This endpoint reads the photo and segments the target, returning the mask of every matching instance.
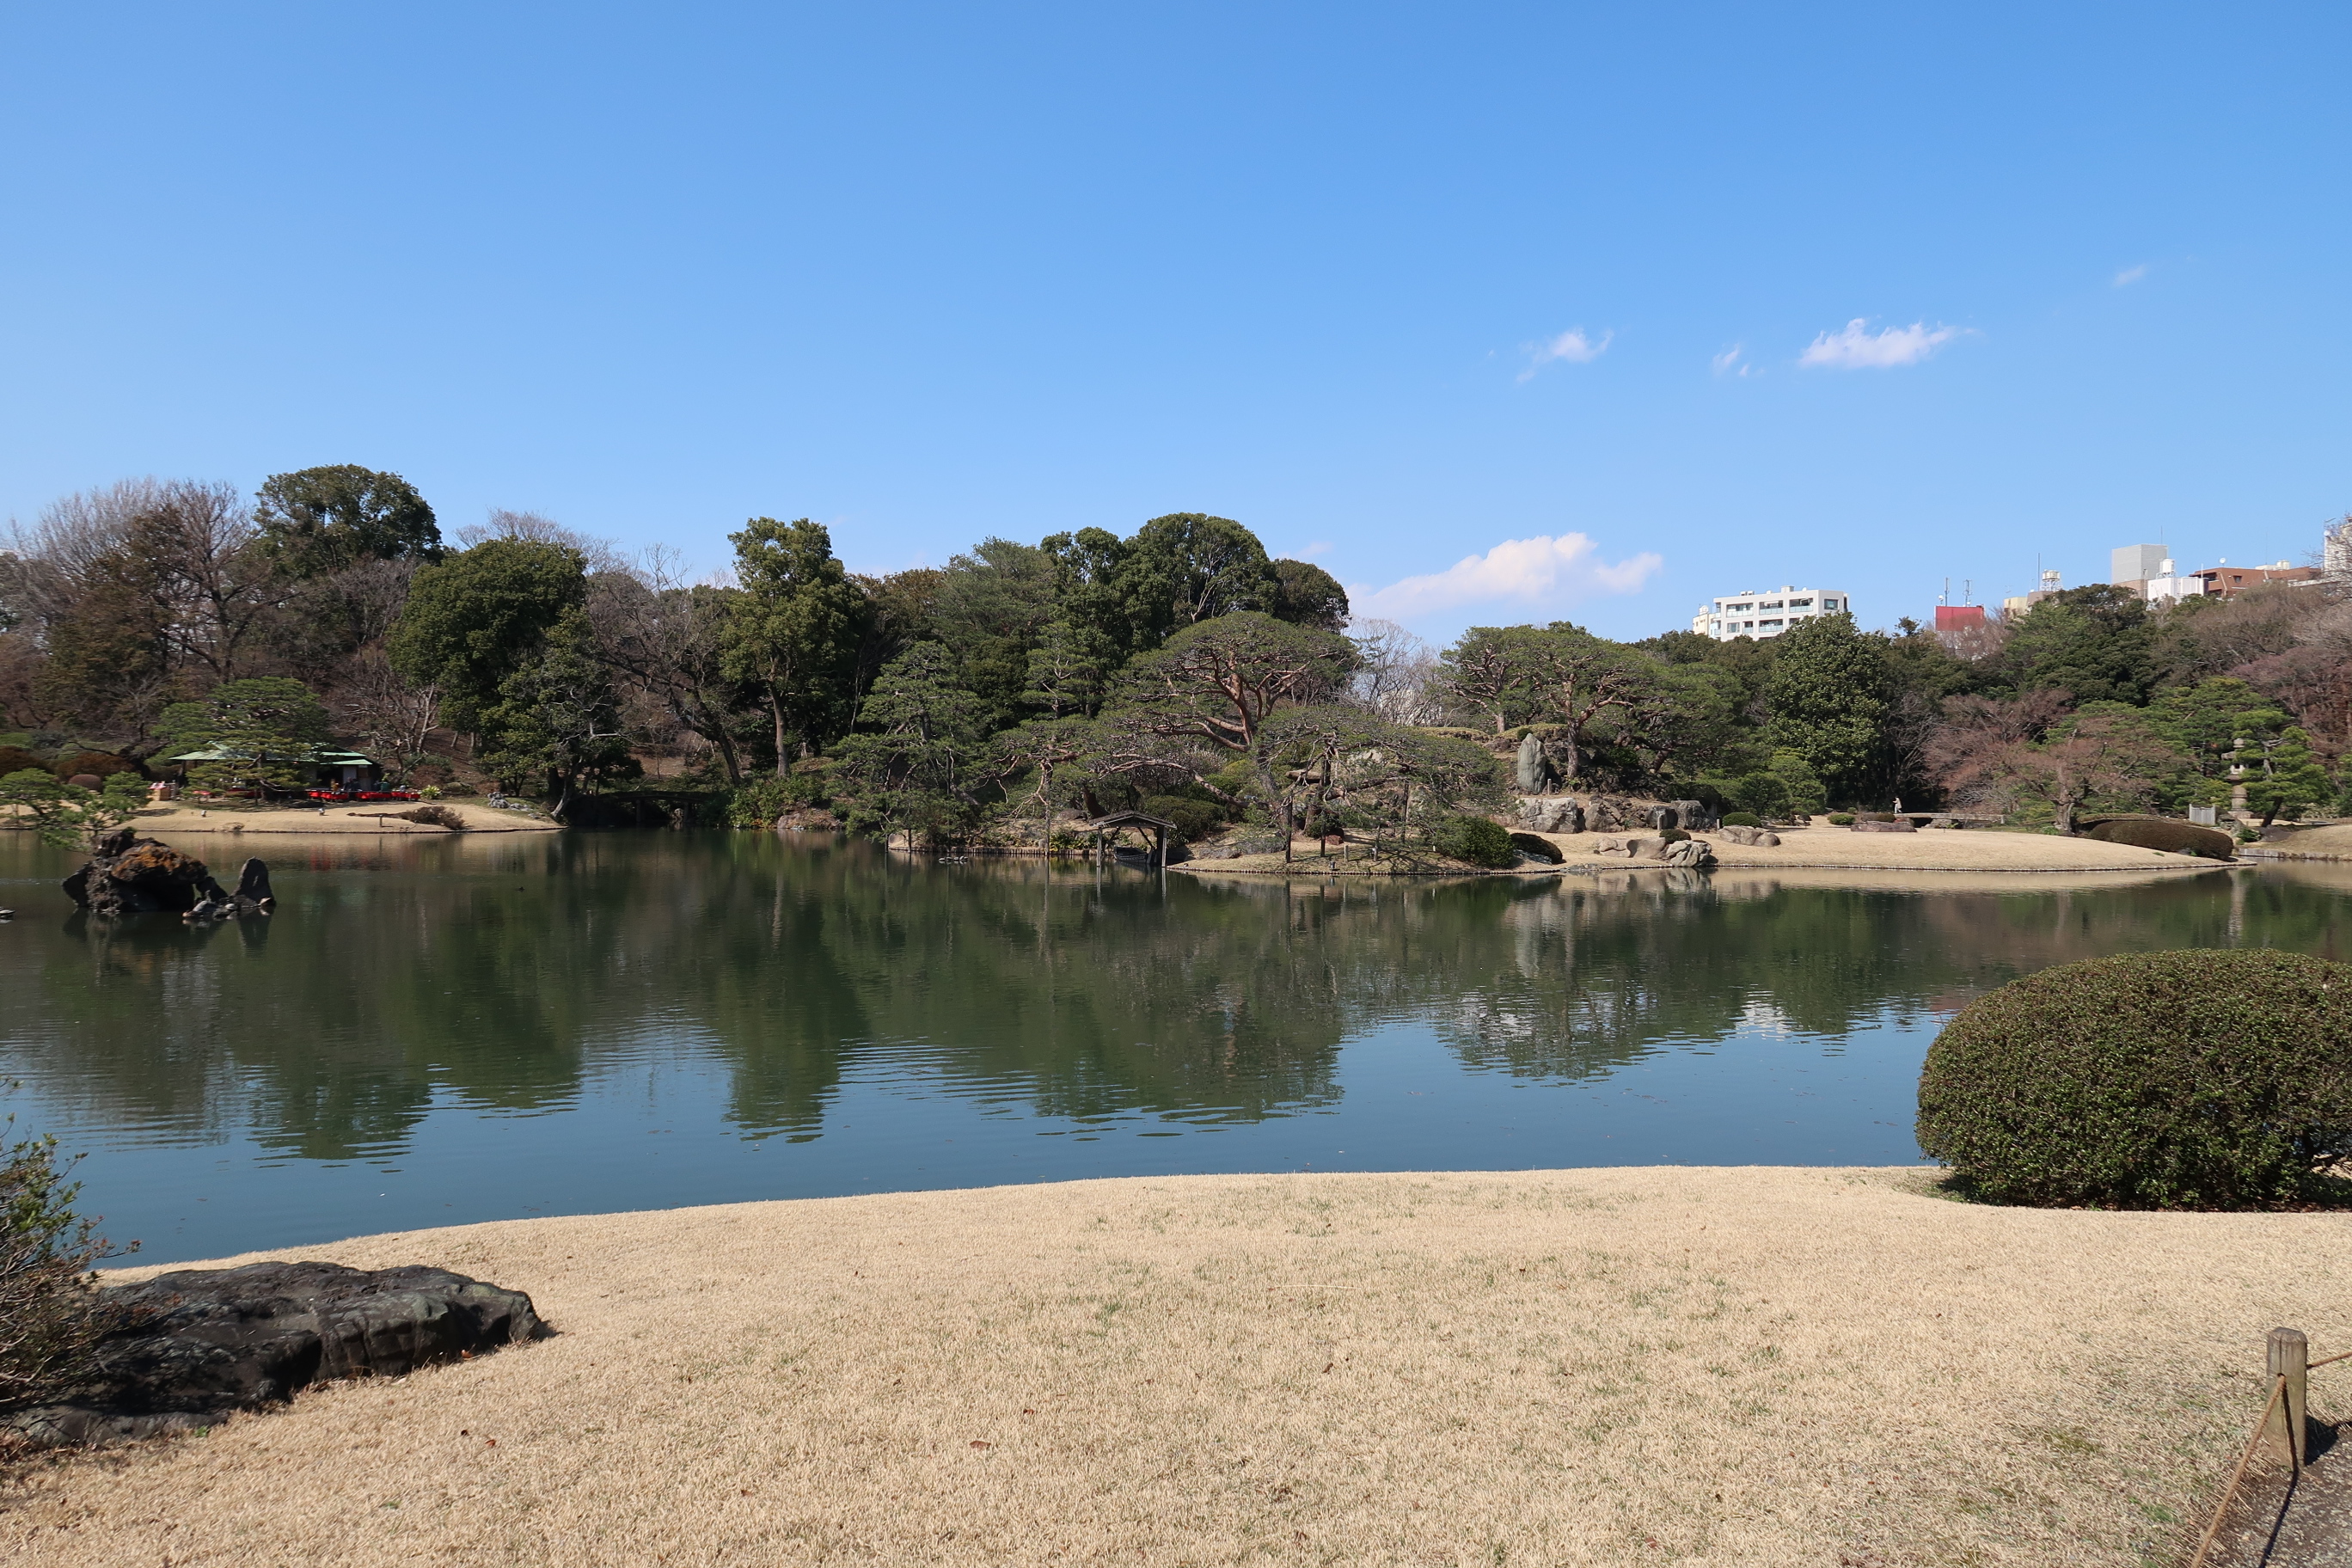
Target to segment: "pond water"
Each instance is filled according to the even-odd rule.
[[[2339,956],[2352,949],[2352,868],[2252,868],[2148,880],[1978,877],[1856,888],[1821,873],[1607,872],[1527,881],[1277,884],[1019,862],[917,863],[856,841],[741,834],[611,833],[247,842],[270,861],[280,906],[273,919],[190,930],[173,917],[84,921],[55,888],[72,858],[0,834],[0,1078],[17,1079],[16,1123],[83,1152],[84,1207],[159,1262],[444,1223],[766,1198],[1161,1173],[1526,1168],[1643,1163],[1892,1163],[1916,1160],[1912,1101],[1922,1055],[1943,1018],[1981,991],[2053,963],[2131,949],[2265,944]],[[229,872],[247,850],[187,840]]]

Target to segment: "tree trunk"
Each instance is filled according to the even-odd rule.
[[[699,704],[707,727],[702,732],[718,747],[730,785],[740,785],[742,781],[740,762],[723,715],[712,714],[708,704]]]
[[[781,701],[772,687],[770,693],[770,703],[772,720],[775,753],[774,775],[781,779],[789,775],[789,760],[786,750],[787,724]]]

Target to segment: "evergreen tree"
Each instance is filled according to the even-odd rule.
[[[416,571],[404,607],[388,639],[387,651],[393,667],[414,685],[440,690],[446,721],[461,730],[479,730],[485,712],[500,702],[504,682],[540,653],[551,627],[586,602],[585,559],[578,550],[556,543],[500,537]]]
[[[778,777],[787,774],[796,749],[811,755],[847,728],[852,682],[862,636],[866,600],[833,553],[827,529],[804,518],[785,523],[757,517],[731,537],[742,596],[733,602],[719,642],[727,676],[758,691],[769,710]]]
[[[1175,631],[1241,610],[1272,611],[1280,598],[1281,582],[1261,542],[1250,530],[1233,520],[1196,513],[1175,513],[1155,518],[1145,523],[1127,546],[1119,579],[1128,616],[1137,630],[1137,647],[1151,647]]]
[[[919,643],[883,668],[859,710],[860,730],[839,743],[840,774],[851,798],[853,825],[886,832],[922,833],[935,843],[951,840],[969,829],[978,812],[978,790],[987,782],[988,746],[982,725],[982,703],[959,683],[952,653],[940,642]]]
[[[1885,660],[1874,639],[1857,631],[1851,616],[1842,614],[1815,617],[1780,637],[1767,694],[1772,714],[1767,731],[1776,751],[1786,750],[1801,756],[1833,798],[1854,800],[1869,788],[1885,755],[1883,731],[1892,692]]]
[[[1350,622],[1350,606],[1344,587],[1324,569],[1307,562],[1282,558],[1271,563],[1278,584],[1271,612],[1277,619],[1329,632],[1345,634]]]
[[[298,680],[280,676],[224,681],[199,701],[177,703],[165,710],[159,722],[169,752],[206,752],[215,759],[188,763],[189,782],[205,789],[296,789],[310,778],[320,744],[329,738],[329,717],[318,698]]]
[[[326,575],[368,560],[438,559],[442,542],[433,510],[413,486],[397,475],[369,470],[354,465],[336,465],[270,476],[261,487],[256,514],[265,548],[287,576],[299,580]]]
[[[1093,715],[1102,701],[1118,656],[1108,638],[1091,626],[1064,618],[1045,625],[1027,656],[1027,685],[1020,695],[1024,703],[1044,710],[1051,719]]]
[[[2331,799],[2336,790],[2313,750],[2307,731],[2284,721],[2284,715],[2273,710],[2242,715],[2242,726],[2246,732],[2238,754],[2238,762],[2245,769],[2244,784],[2248,808],[2261,812],[2263,826],[2269,826],[2281,814],[2298,815],[2306,807]]]
[[[543,648],[501,684],[499,701],[483,713],[484,762],[510,790],[543,775],[554,798],[551,813],[561,820],[566,814],[573,793],[582,784],[633,775],[639,771],[623,730],[610,668],[597,654],[594,634],[583,609],[568,610],[548,633]]]

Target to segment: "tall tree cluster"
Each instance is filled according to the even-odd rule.
[[[728,571],[694,582],[666,549],[631,560],[542,516],[502,511],[446,541],[427,501],[398,476],[344,464],[272,476],[254,497],[196,481],[132,481],[63,500],[0,550],[0,710],[47,749],[149,759],[205,744],[268,784],[285,772],[264,754],[335,740],[422,777],[470,766],[508,788],[572,803],[635,777],[647,758],[735,798],[745,820],[821,804],[867,828],[951,838],[999,826],[1051,835],[1065,816],[1137,805],[1198,833],[1221,824],[1406,838],[1444,813],[1498,806],[1506,785],[1690,796],[1765,816],[1843,805],[1987,803],[2069,824],[2080,811],[2242,798],[2269,816],[2336,803],[2352,729],[2352,607],[2339,587],[2273,589],[2158,613],[2111,587],[2068,591],[1957,647],[1906,622],[1890,636],[1829,616],[1763,643],[1678,633],[1620,643],[1570,623],[1475,627],[1440,650],[1391,622],[1351,620],[1345,589],[1309,562],[1274,559],[1244,524],[1199,512],[1167,513],[1124,534],[1089,527],[1027,542],[991,536],[941,565],[873,576],[848,572],[822,524],[759,516],[733,533]]]

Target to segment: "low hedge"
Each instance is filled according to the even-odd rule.
[[[2053,968],[1994,991],[1960,1012],[1930,1046],[1919,1086],[1917,1139],[1923,1152],[1949,1164],[1961,1184],[1991,1199],[2033,1205],[2210,1209],[2278,1206],[2309,1199],[2329,1184],[2316,1173],[2352,1153],[2352,965],[2270,950],[2200,950],[2122,955]]]
[[[1439,855],[1486,868],[1506,868],[1517,865],[1519,854],[1512,846],[1510,833],[1499,825],[1482,817],[1462,815],[1444,818],[1431,832],[1432,847]]]
[[[1856,819],[1853,814],[1845,813],[1832,813],[1828,815],[1827,820],[1832,826],[1851,826]]]
[[[2082,832],[2082,837],[2161,851],[2191,854],[2216,860],[2233,860],[2235,848],[2230,835],[2218,829],[2179,820],[2139,817],[2104,819]]]
[[[1723,815],[1718,821],[1721,826],[1761,826],[1761,819],[1755,814],[1745,812],[1730,812]]]

